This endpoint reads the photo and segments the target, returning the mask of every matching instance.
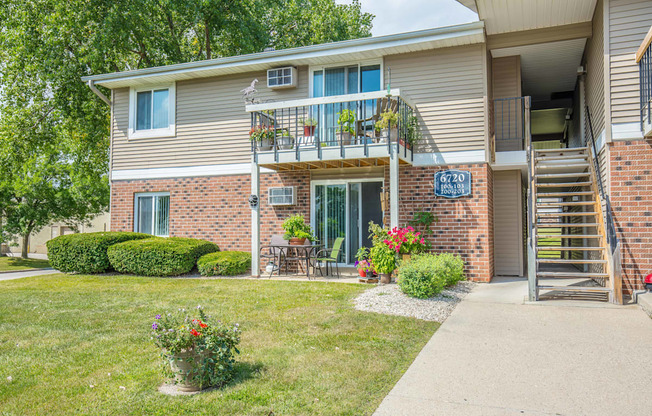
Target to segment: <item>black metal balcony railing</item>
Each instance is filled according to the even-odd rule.
[[[512,97],[504,98],[494,99],[492,104],[493,131],[495,139],[495,151],[516,151],[525,149],[526,121],[526,116],[525,111],[526,107],[525,102],[526,97]]]
[[[296,152],[296,160],[300,160],[300,152],[305,149],[316,150],[321,160],[323,149],[340,147],[340,158],[345,158],[345,148],[356,147],[364,149],[364,157],[369,156],[369,149],[386,146],[389,153],[393,144],[404,157],[409,155],[420,136],[419,125],[413,106],[409,105],[405,98],[398,95],[387,95],[384,91],[343,96],[325,97],[277,103],[256,104],[248,107],[251,114],[251,150],[254,154],[273,153],[276,162],[280,152]]]
[[[640,56],[638,56],[640,92],[640,110],[641,124],[643,124],[646,120],[648,124],[651,123],[652,105],[652,48],[649,43],[643,45],[645,48]]]

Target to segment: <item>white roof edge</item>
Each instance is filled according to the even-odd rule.
[[[135,70],[94,75],[81,77],[84,82],[92,81],[97,84],[110,83],[118,81],[124,81],[158,75],[171,75],[192,72],[199,72],[213,69],[233,67],[244,67],[255,64],[273,63],[277,61],[286,61],[290,59],[304,59],[337,53],[345,53],[350,52],[354,49],[371,50],[387,47],[392,47],[418,42],[430,42],[442,39],[446,39],[484,34],[484,21],[479,21],[470,23],[375,37],[360,38],[358,39],[264,52],[200,61],[169,65]]]
[[[478,13],[478,10],[476,0],[457,0],[459,3],[473,11],[473,12]]]

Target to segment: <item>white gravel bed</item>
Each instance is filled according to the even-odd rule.
[[[402,316],[413,317],[428,321],[444,322],[456,306],[474,286],[473,282],[464,281],[451,288],[446,289],[434,297],[426,299],[418,299],[409,297],[400,291],[397,284],[379,285],[369,289],[358,296],[354,301],[356,310]]]

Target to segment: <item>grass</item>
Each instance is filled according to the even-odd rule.
[[[129,276],[73,276],[58,274],[0,282],[0,415],[61,415],[78,414],[101,415],[183,415],[187,414],[252,415],[362,415],[372,414],[440,324],[408,318],[355,311],[351,299],[368,287],[362,285],[316,282],[291,282],[260,280],[215,280],[150,278]],[[228,322],[239,322],[243,332],[236,378],[228,387],[192,396],[173,397],[160,394],[156,389],[165,381],[160,372],[158,351],[150,339],[150,326],[155,314],[181,307],[191,308],[197,305]]]
[[[34,259],[25,259],[18,257],[6,257],[2,256],[4,257],[0,257],[0,272],[18,271],[31,269],[46,268],[50,267],[48,260]]]

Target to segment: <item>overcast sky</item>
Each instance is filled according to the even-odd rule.
[[[377,36],[459,24],[478,20],[477,14],[463,6],[455,0],[361,0],[362,10],[375,15],[372,32],[373,36]],[[335,0],[339,3],[351,3],[351,0]]]

